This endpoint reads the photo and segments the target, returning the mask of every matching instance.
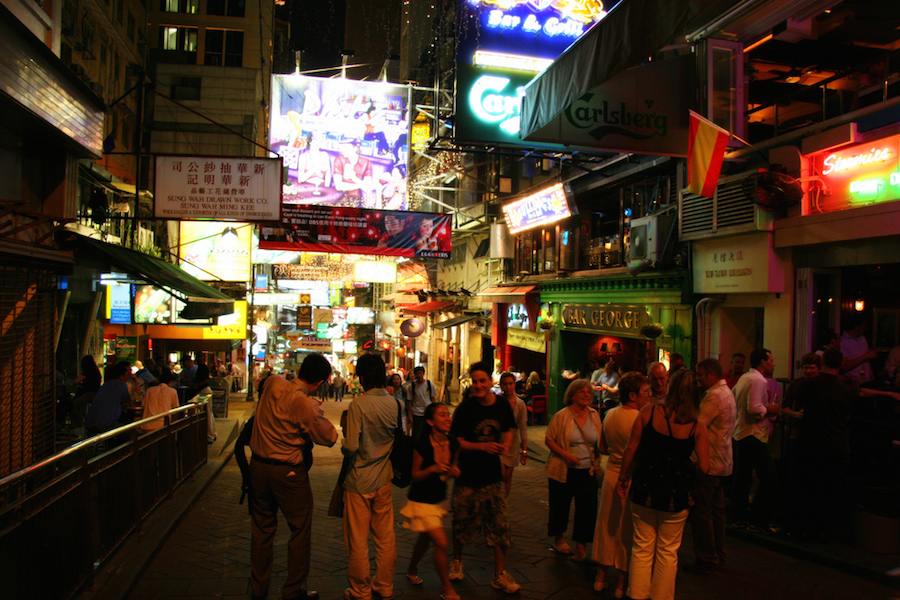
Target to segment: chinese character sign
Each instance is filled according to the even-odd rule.
[[[251,221],[270,221],[279,219],[281,166],[278,159],[262,158],[208,157],[196,156],[157,156],[155,170],[155,217],[169,219],[229,219]]]
[[[283,204],[288,205],[318,205],[374,209],[407,210],[409,206],[407,195],[407,170],[409,135],[409,87],[392,84],[341,79],[326,79],[294,75],[273,75],[270,146],[283,160]]]

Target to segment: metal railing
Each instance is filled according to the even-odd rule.
[[[0,575],[4,597],[67,598],[92,585],[95,571],[131,533],[140,529],[142,521],[182,482],[207,461],[207,423],[208,397],[198,396],[195,401],[163,414],[137,421],[79,442],[56,454],[0,480]],[[140,426],[163,417],[165,427],[141,433]]]

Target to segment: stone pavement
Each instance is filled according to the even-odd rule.
[[[236,599],[249,597],[250,529],[246,503],[239,505],[241,475],[233,459],[228,460],[236,428],[251,415],[252,403],[231,402],[229,410],[231,439],[221,439],[226,428],[220,425],[220,438],[211,449],[209,466],[214,474],[199,473],[196,479],[207,478],[205,489],[188,491],[193,482],[178,490],[171,501],[154,514],[135,537],[100,571],[95,588],[81,595],[85,598],[175,599],[202,598]],[[744,539],[728,537],[729,562],[727,569],[709,576],[679,570],[675,599],[773,600],[807,598],[818,600],[857,598],[900,600],[900,594],[891,588],[826,567]],[[508,569],[523,587],[517,597],[540,599],[612,598],[611,590],[596,596],[591,589],[595,568],[553,555],[546,533],[547,487],[542,459],[547,455],[543,443],[544,427],[530,428],[530,454],[537,459],[516,469],[509,503],[514,542],[509,554]],[[346,585],[346,558],[339,519],[326,516],[326,509],[341,462],[339,444],[331,449],[315,447],[315,463],[310,476],[316,503],[313,524],[313,554],[309,589],[319,591],[323,600],[339,600]],[[438,600],[441,588],[428,554],[418,568],[425,585],[411,586],[405,576],[415,535],[400,526],[399,508],[405,503],[405,490],[394,489],[398,557],[395,596],[411,600]],[[505,594],[490,587],[493,553],[483,545],[468,546],[464,556],[465,580],[454,585],[463,599],[501,599]],[[288,529],[282,518],[275,543],[275,564],[269,598],[278,600],[286,568],[286,544]],[[337,425],[340,413],[349,403],[349,395],[343,403],[325,403],[326,416]],[[683,565],[691,560],[689,527],[680,553]]]

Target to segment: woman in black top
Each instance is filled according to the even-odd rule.
[[[454,590],[448,576],[447,550],[448,544],[446,533],[443,528],[442,519],[447,512],[446,491],[446,480],[461,474],[455,460],[458,444],[447,437],[452,421],[447,405],[432,402],[424,412],[425,426],[413,453],[412,480],[407,503],[401,511],[406,518],[405,527],[420,534],[413,551],[407,575],[408,580],[416,586],[424,583],[417,573],[418,564],[431,541],[435,547],[433,555],[434,566],[442,581],[444,600],[459,600],[459,596]]]
[[[630,489],[634,531],[627,596],[636,600],[672,600],[674,596],[677,558],[684,526],[692,500],[692,475],[696,468],[690,460],[691,452],[696,452],[700,469],[704,474],[709,472],[709,452],[706,428],[698,425],[699,397],[693,374],[685,368],[671,376],[665,405],[650,404],[641,409],[633,427],[629,444],[625,451],[617,487],[619,494],[624,498],[628,490],[628,481],[632,479]]]

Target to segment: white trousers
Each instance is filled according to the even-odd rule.
[[[634,600],[673,600],[674,596],[678,559],[677,553],[681,544],[683,531],[689,510],[673,513],[654,510],[631,503],[633,522],[633,541],[629,574],[629,583],[627,595]]]

